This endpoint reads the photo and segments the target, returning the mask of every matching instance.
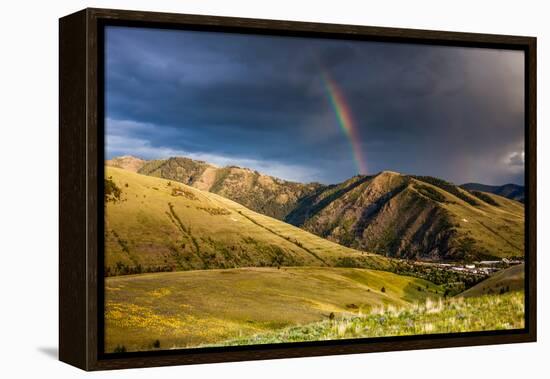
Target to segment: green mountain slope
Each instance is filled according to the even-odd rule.
[[[470,297],[495,294],[499,294],[507,292],[518,291],[523,291],[525,282],[525,264],[519,264],[500,271],[469,289],[461,293],[460,296],[466,297]]]
[[[375,308],[408,306],[412,303],[441,298],[442,289],[426,281],[381,271],[347,268],[306,267],[278,268],[251,268],[178,272],[120,276],[106,279],[106,309],[105,332],[106,351],[112,351],[123,346],[128,351],[155,349],[154,341],[158,340],[157,348],[194,347],[207,344],[218,344],[229,339],[249,337],[257,333],[276,331],[289,326],[294,326],[329,319],[331,312],[337,319],[345,315],[357,315],[368,312]]]
[[[147,272],[241,267],[316,266],[341,266],[346,265],[385,269],[391,265],[388,259],[375,254],[363,253],[334,243],[291,225],[253,211],[221,196],[168,180],[142,175],[118,168],[106,167],[106,178],[105,239],[106,243],[105,266],[106,276]]]
[[[218,194],[224,197],[235,201],[255,211],[275,218],[282,219],[294,208],[301,198],[316,191],[324,186],[316,183],[304,184],[287,181],[276,178],[245,168],[230,166],[221,168],[202,161],[193,160],[188,158],[177,157],[164,160],[147,161],[137,172],[146,175],[153,176],[177,181],[202,190]]]
[[[493,194],[474,195],[456,186],[436,178],[409,176],[387,171],[372,177],[359,177],[353,178],[339,186],[325,190],[306,199],[286,217],[286,221],[325,238],[356,249],[376,252],[387,256],[435,260],[473,260],[509,257],[523,257],[524,219],[524,209],[522,204]]]

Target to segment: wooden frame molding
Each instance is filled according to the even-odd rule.
[[[96,370],[298,357],[510,343],[536,341],[536,56],[536,38],[525,37],[327,24],[203,16],[149,12],[97,9],[86,9],[60,19],[59,26],[59,93],[60,136],[59,161],[60,176],[59,185],[60,222],[59,233],[59,354],[60,360],[85,370]],[[98,275],[102,263],[103,245],[103,194],[102,189],[103,163],[103,29],[104,25],[118,25],[201,30],[232,31],[260,34],[295,35],[303,36],[462,46],[505,48],[525,51],[525,84],[526,224],[526,329],[517,331],[473,333],[460,333],[449,335],[427,335],[289,344],[132,353],[120,357],[102,353],[102,319],[100,302],[103,298],[103,278]]]

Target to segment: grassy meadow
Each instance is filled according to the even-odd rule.
[[[520,329],[524,327],[524,292],[514,292],[501,295],[485,295],[478,297],[459,297],[435,300],[431,299],[406,307],[398,307],[390,306],[374,309],[367,314],[345,315],[340,318],[287,328],[278,331],[225,341],[222,345],[249,345],[274,343],[381,337],[447,333],[471,332],[513,329]]]
[[[106,303],[105,338],[107,352],[122,346],[129,351],[150,349],[158,339],[162,348],[189,347],[212,344],[296,325],[306,324],[347,314],[364,313],[386,306],[405,307],[411,304],[442,297],[442,288],[424,280],[373,270],[346,268],[302,267],[250,268],[215,270],[206,270],[121,276],[106,279],[105,296]]]
[[[444,297],[446,283],[435,284],[397,259],[346,247],[274,218],[253,211],[221,196],[169,180],[147,176],[119,168],[106,167],[105,228],[105,352],[117,352],[297,341],[520,328],[523,322],[522,269],[513,267],[482,282],[453,298]],[[511,219],[510,227],[515,230],[516,205],[511,203],[498,209],[483,207],[460,214],[467,228],[476,220],[489,223],[483,213],[490,212],[496,224],[488,228],[503,228],[502,220]],[[458,201],[444,204],[463,211]],[[454,272],[449,280],[461,279]]]
[[[468,297],[473,297],[485,295],[492,295],[510,292],[511,291],[524,291],[525,271],[525,264],[519,264],[500,271],[493,275],[489,278],[468,289],[461,294],[461,296]]]

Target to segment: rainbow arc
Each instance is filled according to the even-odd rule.
[[[356,126],[353,119],[351,111],[340,88],[325,70],[322,74],[323,83],[332,107],[335,113],[340,128],[350,143],[355,164],[359,174],[367,174],[368,171],[366,166],[365,157],[361,149],[360,137]]]

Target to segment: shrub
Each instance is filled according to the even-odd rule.
[[[117,345],[114,350],[114,353],[125,353],[127,351],[125,346],[123,345]]]
[[[197,207],[197,209],[202,210],[214,216],[219,215],[229,215],[232,213],[231,212],[223,208],[219,207]]]
[[[121,238],[117,232],[113,229],[112,232],[113,235],[117,241],[117,242],[120,246],[123,252],[127,253],[128,254],[130,253],[128,243],[129,242]]]
[[[382,287],[381,290],[382,293],[385,293],[386,291],[385,287]]]
[[[360,262],[352,257],[339,257],[335,265],[336,267],[355,268],[359,268],[363,267]]]
[[[438,191],[432,187],[427,186],[423,185],[416,185],[415,188],[418,192],[432,200],[441,203],[446,202],[445,196],[443,195]]]
[[[174,196],[182,196],[190,200],[197,200],[199,199],[195,196],[193,192],[186,190],[182,188],[174,187],[172,187],[172,190],[171,195]]]
[[[158,349],[159,347],[160,349],[160,339],[159,341],[158,339],[153,342],[153,347]]]
[[[105,202],[117,202],[121,200],[122,191],[121,190],[111,178],[107,178],[104,182],[104,190]]]
[[[470,193],[478,198],[483,201],[491,205],[496,206],[500,206],[500,204],[498,203],[491,197],[485,193],[480,191],[472,190],[471,189]]]

